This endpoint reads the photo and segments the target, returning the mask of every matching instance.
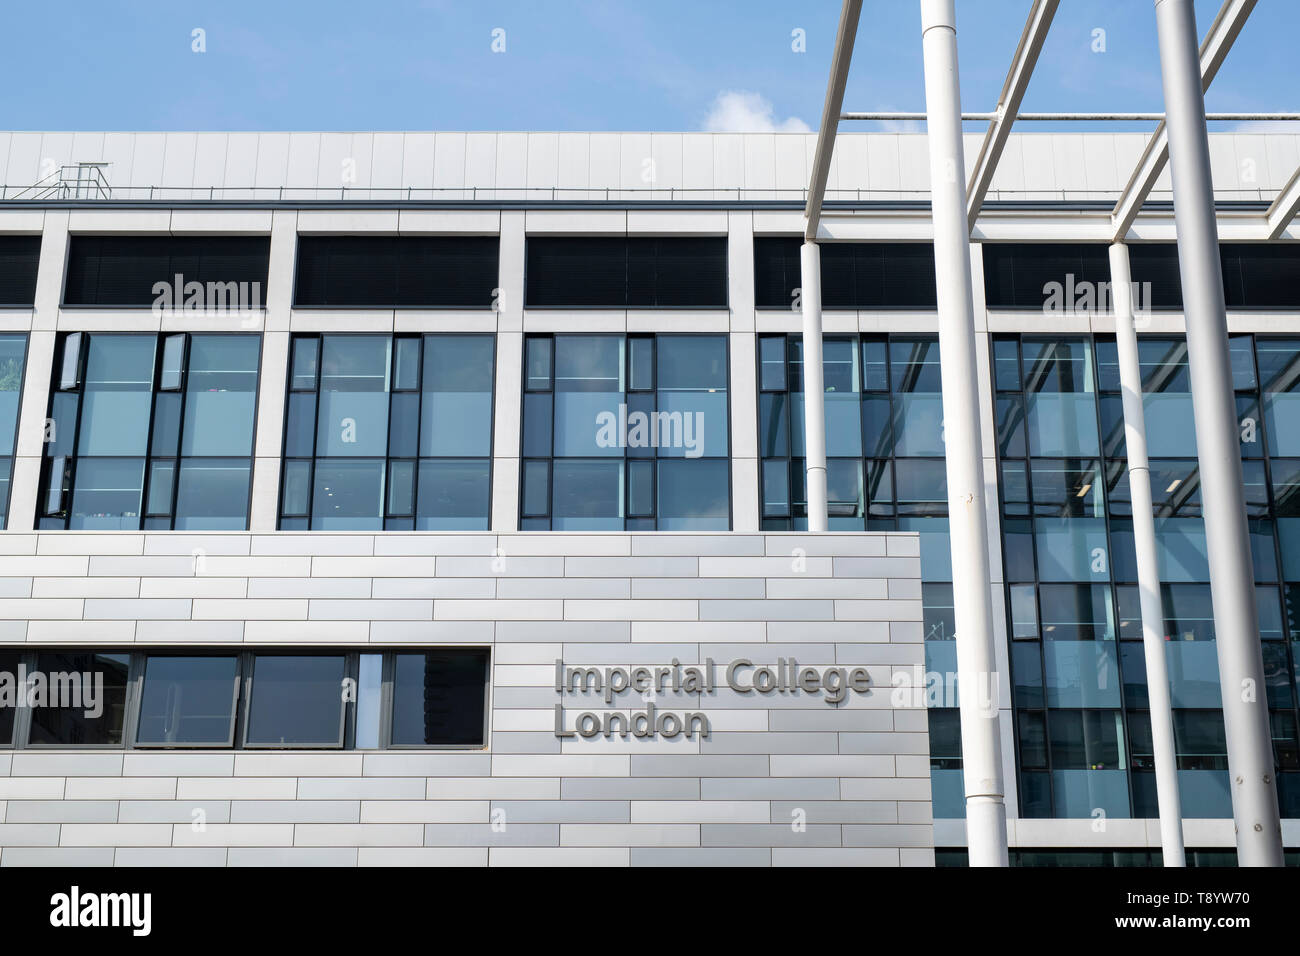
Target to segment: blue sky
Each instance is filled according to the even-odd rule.
[[[397,129],[470,130],[691,130],[737,126],[817,127],[839,8],[838,0],[704,2],[605,0],[313,0],[118,0],[70,0],[56,9],[39,3],[10,4],[0,34],[0,129],[214,130]],[[1027,110],[1159,110],[1161,101],[1152,0],[1064,0],[1024,104]],[[923,110],[924,106],[917,0],[866,0],[845,106],[850,109]],[[1300,2],[1261,0],[1206,99],[1210,110],[1296,109],[1294,47]],[[993,108],[1030,0],[957,0],[964,109]],[[1198,27],[1207,29],[1220,0],[1197,0]],[[207,52],[192,52],[192,30],[202,28]],[[803,29],[807,52],[793,52],[791,33]],[[1105,30],[1105,52],[1092,52],[1094,28]],[[492,52],[493,30],[504,29],[504,52]]]

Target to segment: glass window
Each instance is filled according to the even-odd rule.
[[[1087,640],[1083,641],[1045,640],[1042,644],[1047,707],[1059,708],[1100,707],[1120,707],[1121,691],[1118,674],[1118,653],[1113,642]]]
[[[146,455],[152,397],[156,335],[94,335],[90,337],[82,401],[78,454],[82,456],[141,456]]]
[[[1182,770],[1228,770],[1224,727],[1221,712],[1214,710],[1204,711],[1174,709],[1173,714],[1174,734],[1178,768]]]
[[[1113,769],[1121,767],[1123,732],[1119,711],[1110,710],[1062,710],[1049,713],[1049,728],[1052,765],[1054,769]]]
[[[556,458],[552,466],[552,527],[556,530],[622,530],[624,514],[622,504],[622,463],[618,461],[594,461]]]
[[[320,335],[320,392],[290,392],[286,427],[286,455],[317,456],[286,475],[281,507],[281,527],[347,530],[480,530],[488,527],[495,339],[490,335],[389,335]],[[525,434],[532,432],[537,407],[525,408]],[[314,376],[305,374],[290,386],[310,386]],[[313,336],[297,336],[294,343],[318,340]],[[305,501],[307,487],[311,488],[310,517]]]
[[[40,528],[136,530],[140,529],[241,530],[246,527],[261,336],[249,334],[171,334],[166,336],[74,333],[63,338],[64,356],[77,349],[86,353],[85,383],[70,375],[60,385],[71,389],[54,393],[49,406],[56,437],[45,449],[51,464],[43,470]]]
[[[548,337],[537,336],[527,339],[527,375],[526,388],[530,390],[536,389],[550,390],[552,381],[552,350],[553,340]]]
[[[17,652],[0,651],[0,684],[6,688],[5,692],[0,694],[0,747],[12,747],[15,727],[18,701],[17,694],[21,692],[20,672],[19,667],[21,657]]]
[[[729,448],[726,339],[721,336],[685,336],[663,335],[657,338],[657,385],[658,449],[660,457],[727,457]]]
[[[488,530],[490,466],[488,460],[420,460],[419,467],[418,508],[416,530]]]
[[[142,504],[144,465],[144,459],[96,458],[82,458],[77,462],[71,510],[68,526],[73,529],[112,530],[139,530]]]
[[[383,709],[383,670],[384,654],[359,654],[354,745],[356,749],[377,749],[380,745],[380,738]]]
[[[245,746],[263,746],[342,747],[343,737],[345,659],[343,655],[327,656],[299,656],[257,655],[254,659],[245,733]]]
[[[623,366],[624,339],[614,336],[556,336],[555,341],[554,454],[558,457],[591,456],[622,456],[625,439],[618,432],[620,406],[624,405]]]
[[[521,518],[528,526],[559,530],[722,529],[729,528],[729,427],[727,343],[725,336],[684,335],[635,336],[599,335],[530,336],[525,353],[554,357],[554,378],[529,372],[524,399],[523,451],[527,459]],[[768,411],[768,426],[786,434],[788,420],[780,407]],[[549,511],[543,508],[543,486],[549,476]],[[530,343],[550,341],[549,351]]]
[[[260,343],[257,336],[207,335],[192,335],[190,344],[182,452],[185,456],[247,456],[252,454]]]
[[[317,460],[314,476],[311,519],[313,529],[336,530],[372,530],[381,527],[385,468],[385,462],[381,460],[334,460]]]
[[[664,530],[727,530],[729,526],[729,463],[725,460],[693,461],[666,461],[659,462],[658,483],[658,499],[659,529]]]
[[[493,389],[493,338],[481,335],[439,335],[425,337],[423,400],[421,415],[421,455],[451,457],[490,456]]]
[[[292,349],[292,366],[291,389],[296,390],[315,390],[317,379],[320,340],[312,335],[294,338]]]
[[[764,336],[759,338],[760,384],[760,389],[764,391],[784,391],[786,387],[785,354],[785,338],[781,336]]]
[[[9,482],[16,437],[26,352],[26,335],[0,335],[0,527],[4,526],[7,515],[9,496]]]
[[[27,701],[31,714],[29,746],[100,746],[121,744],[124,723],[129,656],[124,654],[68,653],[41,652],[36,657],[36,671],[28,676]]]
[[[189,657],[149,656],[146,661],[142,685],[137,744],[154,746],[231,746],[233,739],[236,695],[238,691],[238,658],[233,656],[215,657]]]
[[[948,583],[923,582],[922,589],[924,640],[954,640],[956,633],[955,611],[952,585]]]
[[[183,380],[186,336],[182,334],[175,334],[164,337],[163,360],[159,384],[161,390],[176,390],[180,388]]]
[[[522,512],[524,517],[543,516],[549,514],[549,465],[548,461],[526,460],[523,464],[523,476],[522,480],[523,496]]]
[[[1040,589],[1042,632],[1044,639],[1062,641],[1115,640],[1115,621],[1108,587],[1088,584],[1043,584]]]
[[[244,530],[248,523],[248,506],[251,470],[249,458],[232,459],[204,458],[200,459],[182,459],[177,488],[174,528],[178,530]]]
[[[396,653],[393,679],[391,740],[394,746],[480,746],[484,744],[488,650],[478,648],[467,648],[417,654]]]
[[[317,454],[321,456],[365,457],[386,454],[388,433],[389,379],[392,339],[386,336],[342,335],[322,335],[321,361],[320,410],[318,418]]]

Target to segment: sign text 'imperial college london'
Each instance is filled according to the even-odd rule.
[[[674,658],[670,666],[650,667],[567,667],[562,659],[555,662],[555,689],[558,694],[599,694],[607,705],[615,704],[617,696],[634,691],[646,701],[646,709],[627,713],[617,710],[587,711],[578,714],[571,729],[566,729],[563,703],[556,703],[554,733],[557,738],[632,737],[641,738],[710,737],[710,722],[703,712],[678,712],[658,709],[654,703],[660,694],[708,696],[719,690],[716,680],[717,664],[707,657],[703,666],[684,665]],[[836,706],[852,692],[865,695],[870,690],[870,677],[865,667],[801,667],[794,658],[778,658],[773,665],[755,665],[750,659],[737,658],[725,666],[722,686],[738,694],[782,695],[821,694],[827,705]]]

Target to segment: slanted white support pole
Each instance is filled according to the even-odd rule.
[[[1253,565],[1246,522],[1238,427],[1228,347],[1227,326],[1193,0],[1155,0],[1160,59],[1167,122],[1176,229],[1218,660],[1239,866],[1283,866],[1283,858],[1269,716],[1254,586]]]
[[[1120,378],[1145,659],[1163,863],[1165,867],[1184,867],[1185,859],[1169,683],[1147,449],[1142,386],[1135,323],[1129,254],[1126,244],[1116,242],[1110,246],[1111,285]]]
[[[992,620],[991,581],[980,443],[979,406],[964,163],[961,129],[954,0],[921,0],[922,26],[940,348],[943,362],[943,406],[953,583],[967,839],[970,866],[1008,866],[1007,822],[998,717],[999,687]]]
[[[805,453],[806,457],[805,482],[809,532],[823,532],[828,530],[827,480],[824,405],[823,349],[820,260],[819,247],[814,241],[805,241],[801,248],[801,290]]]

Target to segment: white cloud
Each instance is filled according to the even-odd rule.
[[[812,131],[803,120],[793,116],[781,121],[776,120],[772,103],[758,93],[740,90],[724,90],[717,95],[702,125],[703,129],[712,132],[773,132],[806,133]]]

